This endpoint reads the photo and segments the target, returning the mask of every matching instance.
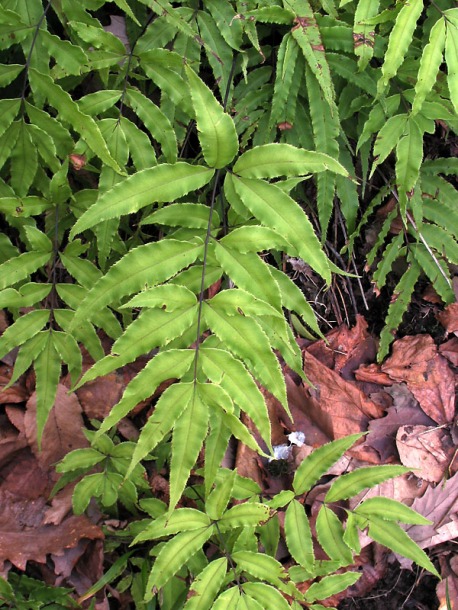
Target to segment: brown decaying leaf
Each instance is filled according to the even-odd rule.
[[[453,477],[435,487],[429,485],[422,497],[416,498],[411,506],[415,510],[434,523],[429,526],[410,525],[403,527],[421,548],[429,548],[446,541],[458,538],[458,472]]]
[[[454,555],[449,558],[442,554],[439,558],[441,577],[442,575],[443,580],[439,582],[436,588],[436,593],[440,603],[440,608],[447,608],[447,596],[450,601],[451,608],[454,610],[458,608],[458,555]]]
[[[458,337],[453,337],[443,344],[439,346],[439,351],[453,366],[458,367]]]
[[[75,449],[90,445],[83,433],[83,423],[81,406],[75,394],[68,394],[65,386],[58,384],[56,398],[43,431],[42,447],[39,451],[36,436],[36,393],[33,394],[27,403],[27,408],[24,419],[25,433],[31,447],[39,463],[45,467],[50,467],[60,460],[69,452]]]
[[[445,429],[420,425],[406,425],[399,428],[396,437],[397,447],[402,464],[415,470],[416,476],[433,483],[439,483],[446,475],[455,451],[454,445],[449,432]]]
[[[404,383],[393,384],[386,392],[392,397],[393,405],[386,410],[386,416],[369,422],[369,434],[366,438],[367,444],[375,448],[378,452],[383,463],[387,463],[398,459],[398,454],[396,446],[396,435],[399,428],[408,424],[413,425],[434,426],[434,421],[425,414],[419,407],[418,402]]]
[[[439,354],[432,338],[428,335],[406,336],[394,343],[392,356],[382,365],[382,371],[386,373],[394,380],[400,382],[405,382],[425,413],[440,425],[452,422],[454,414],[455,382],[454,375],[444,358]]]
[[[437,318],[444,327],[448,333],[454,333],[456,336],[458,333],[458,303],[452,303],[447,306],[444,311],[437,314]]]
[[[355,384],[345,380],[338,374],[324,366],[306,350],[304,356],[304,370],[314,387],[307,389],[312,401],[307,415],[319,426],[330,439],[337,439],[354,433],[366,431],[370,420],[382,416],[383,410],[358,389]],[[352,450],[352,455],[361,459],[366,459],[373,463],[379,463],[378,455],[372,448],[357,444]]]

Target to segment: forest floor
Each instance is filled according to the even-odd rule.
[[[410,311],[389,356],[382,364],[376,364],[377,338],[373,335],[376,299],[368,299],[368,322],[360,313],[348,322],[333,323],[324,340],[299,339],[304,359],[304,370],[310,386],[284,365],[292,421],[271,395],[265,395],[271,417],[273,446],[286,446],[286,459],[269,464],[245,446],[239,445],[226,455],[226,466],[236,467],[239,474],[257,480],[266,498],[290,486],[295,469],[313,449],[334,438],[359,432],[368,432],[364,442],[352,449],[307,496],[306,503],[312,517],[328,488],[331,477],[365,465],[400,463],[416,469],[415,473],[395,478],[371,490],[365,497],[377,494],[402,501],[433,521],[433,527],[405,526],[410,536],[429,554],[443,578],[441,582],[367,540],[356,565],[363,575],[356,585],[328,601],[343,610],[412,608],[433,610],[445,607],[445,588],[458,609],[458,556],[454,539],[458,539],[458,430],[455,408],[458,362],[458,303],[444,308],[430,286],[425,285],[423,292],[416,294]],[[41,452],[37,447],[35,419],[36,403],[33,372],[23,375],[12,387],[1,393],[0,446],[0,564],[5,575],[12,567],[53,585],[72,586],[80,596],[100,578],[112,560],[104,551],[102,529],[121,530],[132,516],[102,514],[94,505],[83,517],[71,514],[71,484],[50,500],[50,493],[57,479],[54,466],[68,451],[89,445],[81,430],[84,423],[105,417],[135,374],[145,365],[145,358],[114,373],[97,379],[69,395],[70,380],[63,375],[54,406],[44,432]],[[118,432],[124,439],[134,440],[163,388],[121,422]],[[149,468],[149,483],[156,497],[168,501],[168,470]],[[132,608],[129,597],[112,587],[110,603],[105,596],[95,606],[97,610]],[[15,359],[14,351],[0,363],[0,385],[7,385]],[[305,292],[314,278],[295,272]],[[304,442],[287,439],[292,432],[303,432]],[[278,557],[287,567],[289,558],[285,547]],[[84,370],[92,364],[89,356],[84,354]],[[359,496],[350,501],[350,508],[363,498]],[[3,330],[9,324],[5,315],[2,319]],[[108,350],[110,341],[103,339]]]

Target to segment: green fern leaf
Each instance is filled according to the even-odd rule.
[[[31,282],[24,284],[17,290],[12,288],[8,288],[0,292],[0,308],[12,308],[31,307],[48,296],[52,288],[52,285]]]
[[[108,374],[111,362],[111,371],[133,361],[142,354],[149,353],[152,349],[163,346],[182,334],[197,321],[197,305],[193,304],[187,307],[170,312],[159,309],[146,310],[131,324],[127,328],[123,335],[116,340],[112,347],[112,358],[108,357],[95,364],[103,368],[104,374]]]
[[[445,20],[441,17],[431,29],[429,42],[423,50],[415,88],[415,96],[412,108],[412,115],[417,114],[421,109],[425,99],[432,89],[435,83],[440,66],[443,60],[443,54],[445,43]]]
[[[205,442],[205,462],[204,466],[205,494],[207,497],[212,488],[218,474],[223,459],[229,445],[231,435],[231,431],[220,416],[220,409],[214,412],[210,408],[209,419],[210,429]]]
[[[213,170],[200,166],[193,166],[184,162],[173,164],[163,164],[138,172],[119,183],[99,197],[96,203],[92,206],[77,220],[70,233],[71,239],[75,235],[91,227],[104,220],[112,218],[118,218],[123,215],[135,212],[144,207],[154,202],[172,201],[207,184],[213,176]]]
[[[203,204],[193,203],[175,203],[162,208],[145,217],[141,222],[142,225],[151,224],[158,224],[176,227],[182,227],[198,229],[206,229],[208,225],[210,213],[209,207]],[[212,228],[215,229],[220,226],[220,219],[216,210],[213,210],[212,217]]]
[[[101,278],[92,288],[76,313],[72,326],[76,326],[80,321],[91,319],[95,311],[124,296],[140,290],[146,286],[152,286],[168,279],[180,270],[193,263],[202,251],[202,244],[195,244],[173,240],[164,240],[160,242],[147,244],[134,249],[127,253],[123,258],[110,268],[106,275]]]
[[[289,505],[286,511],[284,524],[286,544],[292,556],[297,563],[308,570],[313,571],[315,560],[312,535],[309,522],[303,506],[297,500],[293,500]]]
[[[361,573],[349,572],[342,574],[337,574],[326,576],[318,582],[312,584],[305,594],[306,600],[309,602],[326,599],[342,591],[356,583],[361,576]],[[317,608],[317,610],[321,610],[323,606],[319,605],[314,605],[310,608]]]
[[[191,68],[186,67],[186,74],[188,79],[192,102],[194,107],[199,138],[204,158],[209,166],[221,169],[232,161],[238,150],[238,140],[233,120],[223,109],[210,90]]]
[[[296,372],[301,377],[305,380],[302,363],[302,356],[301,351],[295,339],[290,327],[285,319],[272,316],[259,316],[255,318],[268,337],[271,344],[281,355],[290,368]]]
[[[58,172],[60,168],[60,164],[56,156],[56,148],[52,139],[47,133],[35,125],[29,123],[28,130],[34,146],[45,164],[54,172]]]
[[[121,125],[126,139],[129,143],[129,152],[136,170],[139,171],[153,167],[157,164],[155,151],[147,134],[125,117],[120,117]]]
[[[284,597],[277,588],[271,586],[265,583],[255,582],[247,582],[242,584],[243,591],[253,599],[259,602],[263,608],[274,608],[277,610],[290,610],[290,606]]]
[[[154,562],[153,568],[148,579],[145,600],[147,602],[151,600],[156,590],[162,588],[178,571],[205,543],[213,535],[213,526],[185,532],[178,534],[163,546],[160,551]]]
[[[232,559],[236,564],[238,569],[243,571],[259,579],[266,581],[282,590],[284,586],[282,579],[286,577],[285,570],[281,563],[276,560],[272,557],[258,553],[247,551],[239,551],[232,554]]]
[[[356,441],[362,437],[362,434],[355,434],[331,442],[317,449],[300,464],[295,474],[293,482],[293,488],[297,496],[308,492],[321,477]]]
[[[18,136],[14,147],[11,153],[11,185],[17,194],[22,197],[26,196],[34,180],[38,167],[38,156],[36,147],[33,144],[30,134],[29,126],[21,119]]]
[[[92,117],[81,112],[76,102],[72,100],[71,96],[52,80],[50,76],[43,74],[32,68],[29,71],[29,73],[32,85],[39,91],[46,96],[50,104],[58,111],[61,118],[71,124],[80,135],[94,153],[105,163],[122,175],[123,171],[109,153],[106,143]]]
[[[20,346],[33,337],[47,324],[50,314],[49,310],[34,310],[20,317],[10,326],[5,330],[0,339],[0,357],[3,357],[11,351],[15,347]]]
[[[215,242],[215,255],[223,270],[231,279],[238,286],[259,299],[264,300],[275,308],[280,311],[282,302],[280,291],[270,272],[269,268],[256,253],[241,253],[237,249],[228,247],[224,245],[224,239],[219,243]]]
[[[189,597],[184,606],[183,610],[210,610],[211,607],[222,586],[227,570],[227,560],[224,556],[210,562],[207,567],[202,570],[193,582],[190,588],[193,594]]]
[[[374,162],[370,176],[371,178],[377,165],[383,163],[405,133],[409,122],[407,114],[400,114],[389,118],[379,132],[376,139],[373,152],[374,156]]]
[[[283,314],[266,302],[254,296],[241,288],[235,289],[228,289],[220,292],[206,302],[215,310],[220,311],[229,316],[237,316],[241,313],[246,316],[271,315],[279,318],[283,318]]]
[[[203,528],[211,525],[211,518],[206,514],[193,508],[179,508],[170,513],[163,514],[149,523],[134,539],[132,544],[137,544],[144,541],[157,539],[176,534],[185,531],[189,531]]]
[[[296,176],[321,172],[328,170],[349,178],[349,172],[334,158],[324,153],[300,149],[287,144],[279,144],[273,143],[249,149],[239,157],[233,169],[234,173],[243,178],[275,178],[281,176]]]
[[[209,10],[221,34],[229,46],[236,50],[241,51],[241,48],[243,32],[242,25],[230,3],[222,3],[217,0],[208,0],[206,3],[205,8]]]
[[[264,399],[255,382],[242,363],[225,350],[209,348],[200,348],[199,355],[203,371],[213,383],[221,385],[232,398],[236,405],[249,416],[256,426],[261,436],[268,446],[271,447],[271,430],[269,417]]]
[[[359,151],[364,144],[368,141],[372,134],[379,132],[384,125],[388,118],[392,117],[398,108],[400,103],[401,98],[399,94],[395,94],[395,95],[385,98],[383,104],[379,103],[374,105],[370,111],[368,118],[364,125],[362,132],[358,140],[356,151]]]
[[[50,252],[27,252],[22,254],[7,261],[0,265],[0,290],[10,286],[28,278],[29,275],[44,266],[50,260],[52,253]]]
[[[417,22],[423,10],[423,0],[412,0],[402,6],[390,35],[386,52],[384,58],[384,62],[382,66],[382,75],[378,82],[377,89],[379,97],[383,93],[389,82],[397,73],[405,57],[408,48],[411,43]]]
[[[12,376],[9,382],[5,387],[5,390],[12,386],[19,378],[23,374],[29,369],[32,364],[38,357],[40,353],[44,348],[48,339],[49,331],[45,330],[39,332],[23,344],[20,348],[17,355]]]
[[[440,576],[432,563],[424,552],[406,533],[398,524],[374,517],[371,517],[368,521],[369,528],[368,533],[372,539],[395,552],[411,559],[420,566],[424,568],[440,579]]]
[[[54,404],[61,371],[61,361],[58,353],[54,345],[53,332],[48,330],[47,341],[35,360],[34,367],[36,378],[36,396],[37,438],[38,446],[41,447],[41,440],[43,431],[51,409]]]
[[[81,66],[87,64],[88,57],[81,47],[73,44],[67,40],[64,40],[42,28],[40,32],[40,37],[44,43],[49,54],[54,57],[59,67],[59,76],[79,75],[81,70]]]
[[[404,219],[407,203],[407,197],[411,197],[411,192],[414,188],[417,182],[423,157],[423,133],[415,119],[411,118],[407,123],[405,133],[399,141],[396,147],[396,179],[398,187],[400,210]]]
[[[254,527],[259,525],[268,520],[270,516],[270,508],[265,504],[254,502],[246,502],[246,503],[235,505],[226,511],[218,522],[218,526],[221,532],[223,532],[240,527]]]
[[[204,11],[198,11],[197,20],[201,38],[206,42],[204,48],[216,82],[217,82],[220,90],[221,96],[224,97],[227,85],[226,80],[227,76],[226,67],[232,65],[233,56],[231,48],[226,42],[211,15]]]
[[[181,415],[175,422],[172,441],[172,453],[170,471],[170,505],[169,510],[173,510],[181,496],[189,476],[191,470],[195,463],[207,433],[209,415],[208,406],[205,401],[205,392],[200,390],[199,385],[194,385],[193,392]]]
[[[393,499],[380,496],[375,496],[364,501],[355,509],[355,513],[369,519],[374,516],[385,520],[394,521],[402,521],[403,523],[423,525],[431,525],[432,521],[428,520],[420,514],[409,507]]]
[[[218,242],[224,246],[236,250],[241,253],[256,252],[273,249],[285,250],[285,239],[277,232],[267,227],[252,225],[250,226],[243,226],[233,230]]]
[[[298,204],[280,189],[274,185],[258,180],[233,177],[235,190],[242,200],[244,204],[262,223],[278,232],[293,245],[295,252],[290,252],[293,256],[297,253],[304,260],[329,283],[330,279],[330,272],[327,258],[323,252],[310,222]]]
[[[245,599],[240,592],[238,587],[234,586],[226,590],[218,596],[212,607],[212,610],[237,610],[243,606]],[[258,608],[254,608],[253,610],[258,610]]]
[[[155,48],[141,53],[139,57],[143,69],[146,74],[161,90],[167,94],[175,105],[179,107],[191,118],[194,114],[192,104],[188,94],[189,90],[185,81],[180,74],[183,68],[183,62],[180,56],[164,49]]]
[[[80,38],[89,45],[97,49],[102,49],[119,55],[120,59],[126,54],[126,48],[120,39],[110,32],[105,30],[101,25],[95,26],[88,23],[83,23],[71,20],[67,23],[70,27],[77,35]]]
[[[394,339],[393,330],[396,330],[401,322],[404,314],[408,308],[415,285],[421,273],[421,269],[416,261],[411,261],[410,265],[396,286],[393,295],[385,320],[385,324],[380,336],[380,344],[377,356],[377,361],[381,362],[388,352],[390,345]]]
[[[221,341],[225,343],[231,351],[242,359],[246,365],[274,396],[287,408],[287,404],[285,383],[277,359],[272,351],[267,337],[255,320],[235,315],[227,315],[220,307],[214,307],[213,308],[211,302],[203,304],[203,317],[208,325]]]
[[[373,56],[373,49],[375,42],[375,34],[373,26],[365,24],[366,21],[377,14],[379,7],[379,0],[359,0],[355,11],[354,18],[353,36],[354,42],[354,52],[358,58],[358,66],[360,71],[365,69],[367,65]]]
[[[104,352],[100,340],[95,331],[91,323],[83,320],[79,322],[77,326],[70,328],[74,318],[74,312],[69,309],[54,309],[54,315],[56,320],[60,327],[66,332],[73,335],[77,341],[83,344],[94,361],[97,361],[104,357]]]
[[[282,296],[282,302],[283,306],[290,311],[294,311],[302,317],[304,321],[318,336],[323,337],[318,324],[314,311],[305,298],[304,294],[301,291],[287,275],[274,267],[270,266],[270,271],[278,285]]]
[[[27,102],[25,102],[25,108],[31,124],[34,124],[47,134],[53,139],[57,154],[62,158],[63,158],[70,153],[74,146],[73,141],[68,130],[64,128],[58,120],[52,117],[46,112],[34,106]]]
[[[115,90],[103,90],[88,94],[80,98],[77,103],[81,111],[82,112],[91,116],[95,116],[108,110],[114,106],[114,104],[118,102],[122,95],[122,92]]]
[[[270,128],[279,124],[287,121],[286,110],[295,72],[297,59],[299,51],[299,46],[291,34],[287,34],[283,39],[278,49],[276,77],[272,99],[271,113],[269,123]]]
[[[450,263],[457,265],[458,263],[458,245],[455,238],[445,229],[434,224],[424,223],[421,229],[421,233],[427,244],[437,252],[445,256]]]
[[[193,351],[188,350],[170,350],[159,354],[152,359],[128,385],[120,401],[112,409],[110,413],[104,420],[99,430],[98,435],[102,434],[115,425],[133,409],[138,403],[152,395],[156,389],[163,381],[173,378],[181,378],[189,369],[194,357]],[[172,418],[176,418],[184,407],[179,401],[185,397],[189,389],[187,385],[180,384],[171,386],[162,395],[156,406],[153,414],[147,422],[140,436],[138,444],[133,456],[131,465],[128,474],[132,471],[136,464],[146,456],[173,426],[174,420],[168,417],[168,408],[172,414]],[[92,374],[90,369],[75,388],[77,388],[99,375]],[[167,391],[167,396],[162,400]]]
[[[447,81],[450,93],[450,98],[453,104],[456,113],[458,113],[458,56],[458,11],[455,7],[454,9],[450,9],[444,13],[446,20],[447,29],[446,29],[445,52],[445,58],[447,65]]]
[[[82,365],[82,357],[81,352],[75,339],[72,335],[59,331],[53,331],[53,340],[54,346],[61,360],[68,366],[68,371],[73,385],[81,375]]]
[[[331,560],[338,561],[343,566],[353,563],[353,556],[351,550],[344,541],[344,529],[342,523],[334,512],[328,506],[324,505],[320,509],[316,521],[316,528],[318,541],[325,552]]]
[[[34,27],[28,25],[23,22],[19,14],[11,10],[7,10],[6,8],[2,8],[0,14],[1,18],[0,33],[0,49],[8,49],[12,44],[16,44],[21,42],[29,36],[33,31]]]
[[[387,276],[390,272],[394,261],[401,256],[405,256],[406,248],[402,246],[404,242],[404,237],[403,233],[399,233],[387,246],[384,251],[382,257],[373,274],[373,281],[380,291],[385,285]]]
[[[442,260],[432,256],[430,251],[421,243],[412,244],[411,250],[414,258],[421,268],[429,278],[435,290],[446,304],[452,303],[456,300],[450,275],[446,264]]]
[[[390,465],[388,466],[374,466],[361,468],[341,476],[333,482],[325,497],[325,502],[335,502],[342,499],[347,499],[358,494],[365,489],[372,487],[384,481],[410,471],[405,466]]]
[[[167,162],[173,165],[177,160],[177,145],[176,136],[170,121],[158,106],[136,89],[128,88],[126,92],[126,101],[142,121],[154,139],[161,144],[162,150]]]
[[[305,59],[312,72],[315,76],[323,93],[324,97],[330,108],[332,114],[339,115],[335,103],[335,93],[330,71],[325,52],[319,28],[315,18],[314,11],[307,0],[288,0],[287,7],[296,13],[295,24],[291,31],[293,36],[301,49]]]
[[[20,107],[20,99],[2,99],[0,102],[0,135],[1,137],[12,123],[16,117]]]

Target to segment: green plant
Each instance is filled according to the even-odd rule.
[[[440,120],[449,130],[456,128],[457,9],[447,0],[425,6],[418,0],[407,3],[325,1],[219,2],[115,1],[127,21],[128,48],[99,22],[105,0],[57,1],[4,0],[0,9],[1,86],[0,207],[9,231],[1,236],[0,303],[15,319],[0,339],[0,357],[19,347],[11,384],[33,364],[36,374],[38,438],[53,404],[63,362],[69,371],[75,388],[153,351],[149,364],[128,384],[123,397],[90,438],[94,446],[69,455],[59,467],[68,480],[99,464],[104,470],[86,475],[75,487],[74,509],[85,510],[91,492],[107,508],[119,500],[133,510],[142,487],[141,464],[170,433],[170,503],[162,521],[173,524],[184,509],[176,509],[203,446],[206,454],[197,531],[176,528],[153,564],[148,584],[159,588],[167,582],[157,576],[162,560],[177,547],[183,547],[177,571],[194,556],[194,576],[205,568],[201,546],[217,533],[225,514],[246,511],[246,520],[234,520],[234,546],[236,578],[256,553],[250,574],[262,581],[276,560],[258,552],[256,528],[273,528],[272,506],[250,502],[226,510],[235,482],[219,468],[230,436],[263,453],[240,417],[241,411],[250,416],[270,451],[270,423],[260,383],[288,409],[285,383],[276,353],[303,378],[301,355],[285,312],[295,312],[315,335],[321,335],[313,310],[299,288],[279,267],[283,256],[302,259],[329,285],[333,273],[342,273],[327,255],[327,234],[331,219],[340,209],[349,232],[349,252],[373,210],[392,195],[396,203],[369,257],[369,264],[380,258],[373,280],[382,288],[395,259],[405,256],[407,267],[398,283],[382,336],[379,358],[385,355],[423,269],[445,302],[453,300],[448,264],[457,262],[455,187],[441,175],[457,173],[454,160],[423,159],[423,141]],[[297,577],[312,579],[351,562],[357,547],[355,531],[369,527],[371,537],[435,570],[391,521],[381,521],[375,505],[369,515],[350,513],[345,533],[327,504],[322,517],[341,540],[342,555],[323,566],[304,565],[307,548],[289,550],[298,562]],[[165,380],[178,380],[163,392],[136,443],[114,444],[107,432]],[[228,579],[223,558],[210,563],[195,585],[198,594],[218,574],[220,585]],[[305,515],[294,497],[308,490],[299,485],[285,502],[289,521],[307,529]],[[304,600],[277,563],[271,596],[282,590]],[[266,603],[250,576],[241,587],[253,607]],[[385,245],[392,218],[400,213],[404,230]],[[215,603],[236,608],[239,589],[232,588]],[[81,344],[96,362],[81,379]],[[372,180],[379,170],[389,175],[377,195]],[[360,475],[365,487],[379,482],[375,469]],[[101,330],[114,341],[110,353],[105,355],[100,340]],[[328,583],[348,583],[354,576],[334,576]],[[306,207],[318,218],[315,228],[302,208]],[[383,478],[400,472],[391,466]],[[397,504],[397,516],[409,518]],[[330,591],[325,584],[322,591],[311,602]],[[332,549],[321,534],[324,551]],[[317,205],[309,203],[315,188]]]
[[[57,587],[49,586],[38,580],[14,573],[10,573],[7,581],[0,577],[0,608],[15,610],[67,610],[80,607],[70,595],[71,591],[62,587]]]

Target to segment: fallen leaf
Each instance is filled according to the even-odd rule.
[[[75,449],[90,446],[83,432],[83,423],[81,406],[75,394],[68,394],[65,386],[58,384],[56,398],[43,431],[41,451],[39,451],[36,436],[36,393],[33,394],[27,403],[27,409],[24,419],[25,433],[31,447],[40,464],[45,468],[53,465],[60,460],[69,452]]]
[[[325,367],[307,351],[304,351],[304,370],[314,387],[305,389],[313,400],[307,414],[323,431],[330,439],[337,439],[354,433],[366,431],[370,420],[382,416],[383,410],[366,396],[355,384],[345,380],[337,373]],[[367,459],[372,462],[378,463],[378,456],[372,448],[363,449],[363,445],[356,445],[350,453],[361,459]]]
[[[383,463],[389,462],[391,458],[397,457],[398,455],[396,444],[396,435],[399,428],[407,424],[414,425],[434,426],[434,421],[425,414],[419,407],[418,402],[404,383],[400,384],[398,383],[387,389],[393,400],[393,405],[386,410],[386,416],[369,422],[369,434],[366,438],[366,443],[377,450]]]
[[[445,429],[420,425],[406,425],[399,428],[396,437],[396,442],[401,462],[405,466],[414,469],[417,476],[430,482],[439,483],[446,473],[454,454],[455,449],[449,432]]]
[[[429,485],[422,497],[416,498],[410,507],[415,510],[434,523],[429,526],[410,525],[403,527],[407,532],[421,548],[429,548],[446,541],[458,538],[458,473],[442,484],[438,484],[436,487]]]
[[[81,538],[96,539],[103,539],[103,534],[100,528],[92,523],[84,516],[70,516],[57,526],[42,524],[46,503],[42,496],[35,500],[24,500],[16,498],[10,493],[0,489],[0,501],[2,508],[0,515],[0,569],[3,570],[5,562],[9,561],[20,570],[25,570],[28,561],[33,561],[44,564],[49,554],[59,554],[63,549],[75,547]]]
[[[450,362],[453,366],[458,367],[458,337],[453,337],[446,342],[440,345],[439,348],[440,353]]]
[[[406,336],[394,343],[392,356],[382,365],[382,371],[388,374],[393,380],[406,383],[409,389],[418,401],[423,411],[439,425],[449,423],[453,418],[455,407],[454,401],[455,395],[455,382],[454,375],[444,358],[439,354],[432,338],[428,335]]]
[[[443,310],[445,311],[437,313],[437,318],[442,325],[446,330],[448,334],[451,333],[458,334],[458,303],[451,303]]]

